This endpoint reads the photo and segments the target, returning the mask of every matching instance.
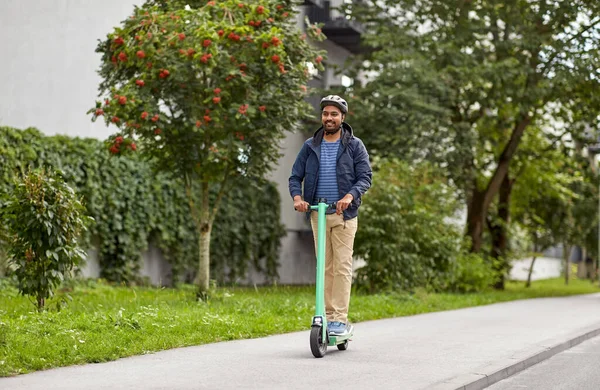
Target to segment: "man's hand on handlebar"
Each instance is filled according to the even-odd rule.
[[[296,196],[294,199],[294,209],[299,212],[308,212],[310,207],[309,203],[303,200],[300,196]]]

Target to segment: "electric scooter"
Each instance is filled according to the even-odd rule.
[[[336,203],[327,204],[325,199],[319,199],[318,205],[310,205],[310,210],[318,210],[318,216],[317,252],[316,256],[317,260],[316,275],[316,297],[315,314],[312,321],[310,337],[310,346],[312,354],[317,358],[321,358],[326,354],[328,346],[335,346],[342,351],[348,348],[350,339],[353,335],[354,326],[351,326],[348,332],[343,335],[329,335],[327,329],[327,320],[325,310],[324,287],[325,277],[325,268],[326,212],[329,207],[336,208]]]

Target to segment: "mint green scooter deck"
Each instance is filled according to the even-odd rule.
[[[342,344],[349,340],[353,335],[354,327],[355,326],[351,325],[350,330],[350,332],[344,335],[337,336],[331,335],[330,334],[328,338],[329,340],[328,346],[335,346],[339,344]]]

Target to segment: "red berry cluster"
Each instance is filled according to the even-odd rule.
[[[210,53],[206,53],[208,54],[203,54],[200,60],[204,63],[206,64],[212,58],[212,54]]]
[[[239,42],[241,38],[241,37],[233,32],[231,32],[228,36],[229,39],[233,41],[237,41]]]
[[[125,142],[125,141],[122,136],[116,136],[113,143],[109,149],[110,152],[114,155],[118,154],[121,150],[124,144],[126,148],[128,148],[133,151],[137,151],[137,145],[133,142]]]

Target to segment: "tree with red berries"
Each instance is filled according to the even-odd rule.
[[[296,128],[301,120],[309,117],[312,109],[305,101],[306,85],[310,77],[308,64],[320,69],[324,53],[315,49],[305,37],[321,42],[324,38],[318,27],[307,22],[305,35],[298,29],[293,2],[288,0],[210,1],[150,0],[140,7],[136,7],[132,16],[100,42],[97,50],[102,56],[100,93],[102,98],[90,112],[95,120],[102,115],[107,125],[117,126],[118,132],[107,140],[110,153],[117,155],[136,151],[156,162],[159,168],[173,173],[183,179],[191,213],[198,229],[200,254],[197,280],[199,296],[205,299],[209,287],[210,241],[212,226],[222,198],[236,176],[263,177],[279,156],[279,142],[287,131]]]

